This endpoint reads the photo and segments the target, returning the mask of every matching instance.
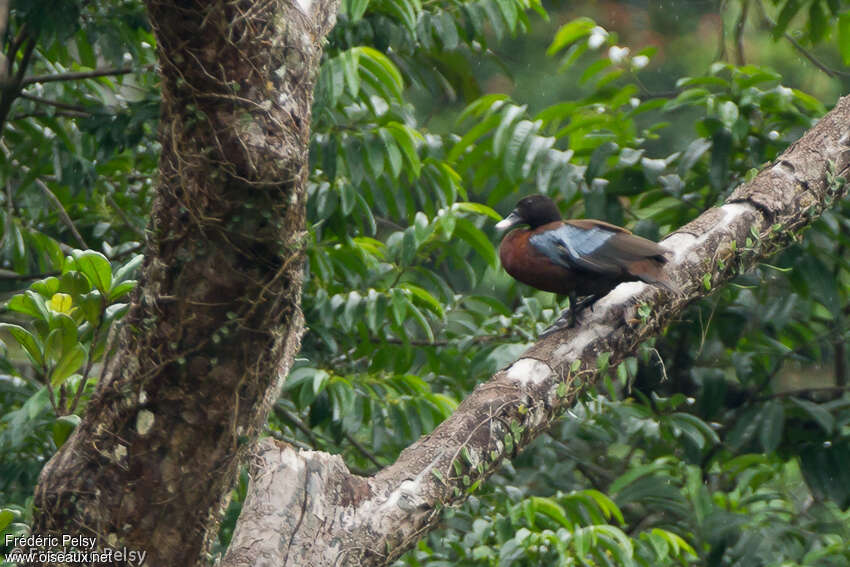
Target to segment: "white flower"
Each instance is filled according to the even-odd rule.
[[[771,130],[768,134],[768,138],[771,140],[775,140],[779,139],[780,135],[778,131],[774,130]]]
[[[629,104],[634,108],[640,105],[640,99],[636,97],[631,97],[629,100]]]
[[[624,62],[630,53],[630,49],[627,47],[611,46],[608,51],[608,56],[611,62],[615,64],[620,64]]]
[[[649,57],[645,55],[639,55],[632,58],[632,66],[636,69],[641,69],[647,66],[649,62]]]
[[[602,27],[596,26],[591,30],[591,34],[588,40],[588,46],[592,49],[597,49],[604,44],[605,40],[609,35],[607,31]]]

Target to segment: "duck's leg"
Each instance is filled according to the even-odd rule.
[[[577,316],[585,309],[592,306],[598,298],[596,295],[585,296],[579,301],[574,291],[569,294],[570,306],[564,310],[556,321],[540,335],[541,338],[561,329],[574,327],[577,321]]]

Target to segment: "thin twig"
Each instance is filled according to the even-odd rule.
[[[74,237],[84,250],[90,248],[76,228],[70,217],[65,210],[62,204],[56,196],[43,181],[37,178],[36,177],[35,182],[53,205],[62,221],[71,232]]]
[[[68,413],[74,413],[78,405],[85,387],[94,362],[94,355],[97,350],[97,344],[103,324],[103,318],[105,315],[105,305],[102,304],[100,317],[94,331],[91,345],[89,351],[87,363],[79,383],[73,400]]]
[[[401,345],[408,344],[412,346],[431,346],[435,347],[453,345],[458,341],[442,340],[436,340],[432,341],[424,340],[413,340],[405,341],[401,339],[390,337],[370,337],[370,342],[376,344],[380,344],[384,343]],[[513,334],[500,334],[498,335],[484,335],[475,337],[471,340],[475,344],[481,344],[501,340],[506,340],[517,337]]]
[[[657,356],[662,373],[663,379],[662,377],[662,382],[666,382],[669,380],[663,358],[659,352],[655,347],[650,350]]]
[[[141,229],[134,224],[126,213],[115,201],[111,195],[107,194],[106,199],[107,202],[118,215],[127,227],[131,229],[134,233],[144,239],[145,235],[144,230]]]
[[[37,103],[49,105],[62,109],[86,114],[87,116],[92,114],[86,107],[47,99],[26,93],[20,93],[20,97]]]
[[[839,76],[843,76],[845,77],[850,76],[850,73],[831,68],[816,58],[812,53],[807,50],[789,34],[785,33],[784,35],[785,39],[789,41],[795,49],[796,49],[814,65],[829,76],[835,78]]]
[[[34,274],[19,274],[13,271],[5,269],[0,269],[0,280],[10,281],[29,280],[36,280],[58,275],[62,272],[57,271]]]
[[[135,70],[131,67],[122,67],[124,68],[96,69],[92,71],[69,72],[46,75],[38,75],[27,78],[23,81],[21,86],[24,87],[33,84],[62,81],[70,81],[93,78],[108,76],[118,76],[128,74]]]
[[[379,469],[384,468],[384,465],[379,462],[376,456],[372,453],[364,446],[351,435],[347,432],[344,433],[345,438],[361,453]]]
[[[315,432],[311,429],[297,416],[279,404],[274,407],[274,411],[281,417],[296,427],[310,439],[311,444],[317,448],[321,446]],[[369,460],[379,468],[379,469],[384,467],[371,452],[347,433],[344,434],[347,440],[361,453]]]
[[[723,15],[728,0],[720,0],[718,10],[720,26],[717,53],[715,57],[715,61],[724,61],[726,55],[725,33],[726,35],[725,22]]]
[[[809,60],[812,64],[830,77],[835,78],[839,76],[850,76],[850,73],[829,67],[818,59],[810,52],[807,50],[788,33],[784,33],[783,36],[797,51]],[[762,1],[759,0],[758,5],[761,16],[764,23],[770,30],[775,30],[776,24],[768,15]]]
[[[60,110],[53,112],[37,112],[17,114],[9,118],[8,121],[12,122],[29,118],[35,118],[44,117],[49,118],[53,117],[80,118],[87,118],[92,114],[75,111],[64,111]]]
[[[279,404],[274,406],[274,411],[281,417],[303,432],[308,438],[313,446],[319,449],[320,445],[319,440],[314,432],[297,416]]]
[[[845,327],[843,310],[840,310],[836,318],[837,320],[835,326],[839,332],[836,334],[839,336],[833,338],[833,350],[835,382],[836,386],[845,386],[847,381],[846,374],[846,363],[845,342],[841,336],[841,330]],[[842,260],[846,252],[846,248],[844,244],[844,240],[839,240],[835,255],[836,261],[833,270],[833,277],[835,281],[839,281],[842,265]],[[839,237],[843,236],[846,232],[843,224],[839,224]]]
[[[735,26],[736,63],[741,66],[746,64],[746,60],[744,51],[743,40],[744,32],[748,16],[749,6],[749,0],[743,0],[742,5],[741,12]]]
[[[772,399],[787,397],[804,396],[819,393],[830,393],[830,394],[850,392],[850,387],[846,386],[830,386],[828,387],[822,387],[806,388],[790,390],[768,394],[754,398],[754,401],[764,401]]]
[[[14,41],[10,50],[10,58],[7,62],[7,72],[0,82],[0,117],[0,134],[2,134],[7,118],[13,103],[19,95],[21,90],[21,83],[36,46],[36,39],[28,36],[25,32],[25,26],[21,26],[18,35]],[[12,79],[12,70],[16,52],[20,45],[24,45],[24,50],[17,71]]]

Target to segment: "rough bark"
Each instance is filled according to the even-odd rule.
[[[580,389],[598,378],[600,358],[614,364],[631,355],[644,340],[656,334],[690,302],[727,282],[736,274],[795,240],[799,233],[845,192],[842,176],[850,170],[850,97],[845,98],[819,123],[750,182],[739,187],[722,207],[711,209],[661,243],[672,252],[668,272],[677,280],[681,293],[675,295],[643,283],[623,283],[589,310],[579,326],[549,335],[531,347],[519,359],[476,388],[445,422],[404,451],[396,462],[369,479],[352,475],[338,456],[300,450],[265,439],[251,465],[251,486],[223,565],[361,566],[389,564],[435,525],[441,507],[462,502],[470,486],[492,474],[502,459],[511,458],[575,402]],[[652,308],[648,316],[637,314],[641,303]]]
[[[160,182],[149,228],[147,247],[136,296],[111,346],[112,351],[82,424],[43,470],[35,493],[33,533],[94,536],[99,546],[147,551],[147,565],[192,565],[201,562],[215,531],[239,464],[258,435],[299,346],[304,321],[299,308],[303,261],[304,208],[311,101],[323,38],[333,25],[338,0],[183,2],[147,0],[149,16],[157,37],[162,90]]]

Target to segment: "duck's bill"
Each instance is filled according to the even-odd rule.
[[[509,229],[524,221],[518,216],[515,211],[510,213],[507,217],[502,220],[495,225],[495,228],[500,231]]]

